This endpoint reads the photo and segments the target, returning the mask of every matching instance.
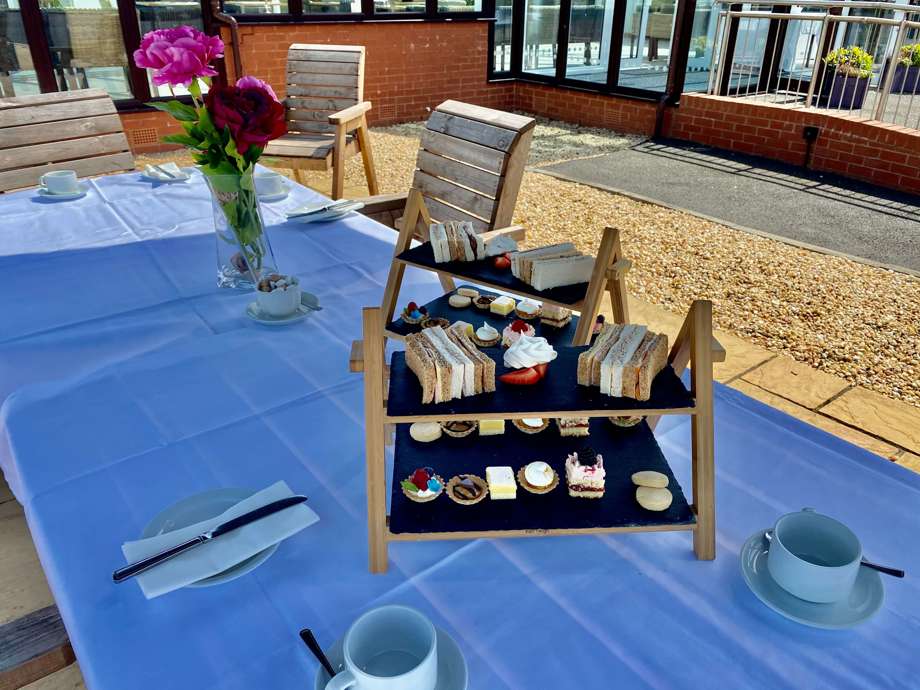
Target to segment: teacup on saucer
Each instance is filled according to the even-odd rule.
[[[285,317],[295,313],[301,305],[301,290],[298,279],[294,276],[285,276],[278,274],[272,274],[261,279],[257,286],[257,300],[260,310],[266,314],[275,317]]]
[[[42,175],[39,179],[40,186],[50,195],[56,195],[67,196],[80,193],[81,191],[76,171],[70,170],[59,170],[49,172]]]

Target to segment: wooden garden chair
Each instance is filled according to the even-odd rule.
[[[479,233],[510,227],[514,209],[530,147],[535,122],[533,118],[460,102],[448,100],[438,106],[429,118],[422,136],[412,185],[421,195],[426,213],[418,214],[418,209],[412,208],[412,216],[417,216],[417,233],[420,238],[427,238],[428,216],[437,221],[470,221]],[[400,229],[410,195],[408,191],[400,194],[379,195],[361,199],[366,205],[361,213],[395,229]]]
[[[344,194],[345,160],[361,153],[369,191],[373,195],[378,194],[378,188],[366,118],[366,114],[371,108],[371,103],[363,100],[365,49],[361,46],[294,44],[289,47],[287,66],[287,96],[286,100],[288,133],[270,143],[264,153],[272,159],[269,164],[293,169],[298,182],[305,184],[304,170],[332,170],[332,199],[341,199]]]
[[[14,189],[38,185],[40,176],[48,172],[64,169],[76,170],[78,177],[133,170],[135,163],[112,99],[104,90],[86,89],[67,92],[0,98],[0,193]]]

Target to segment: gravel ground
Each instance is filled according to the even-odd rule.
[[[635,264],[629,276],[629,291],[674,312],[684,313],[694,298],[712,299],[716,326],[756,344],[920,408],[920,279],[802,249],[626,197],[528,172],[525,176],[514,219],[529,230],[529,247],[565,240],[574,241],[583,251],[595,251],[604,225],[620,227],[625,253]],[[530,165],[543,165],[560,160],[598,155],[636,143],[639,139],[602,130],[540,120],[534,139]],[[421,125],[410,123],[371,131],[381,192],[404,191],[410,183]],[[347,167],[346,186],[360,187],[364,182],[360,159],[351,159]],[[324,190],[331,186],[329,174],[311,173],[310,183]]]

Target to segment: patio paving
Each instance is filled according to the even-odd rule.
[[[914,196],[755,157],[723,151],[704,146],[663,140],[642,142],[631,147],[600,156],[567,161],[535,169],[565,179],[667,205],[728,224],[875,263],[920,272],[920,197]]]

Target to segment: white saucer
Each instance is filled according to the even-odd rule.
[[[38,190],[38,194],[43,197],[49,199],[53,199],[61,201],[79,199],[86,195],[89,188],[88,182],[78,182],[79,190],[67,193],[53,193],[44,187],[39,185]]]
[[[283,191],[273,194],[258,194],[257,197],[259,201],[269,203],[283,200],[288,197],[290,190],[290,186],[286,181],[282,181]]]
[[[331,209],[321,210],[326,204],[317,204],[290,210],[287,215],[288,220],[304,223],[326,222],[338,219],[354,211],[357,211],[364,207],[364,202],[354,201]]]
[[[842,629],[855,627],[869,619],[878,612],[884,601],[884,589],[880,573],[867,567],[859,567],[856,581],[848,598],[843,601],[825,604],[809,602],[794,596],[779,586],[767,570],[767,555],[770,547],[765,535],[767,530],[760,530],[750,537],[742,548],[740,555],[742,573],[745,581],[755,596],[770,608],[785,617],[808,626],[829,629]]]
[[[304,319],[313,311],[302,303],[295,312],[286,316],[280,317],[273,316],[262,312],[256,300],[248,304],[246,308],[246,315],[255,322],[265,325],[272,326],[280,326],[294,324]]]
[[[253,490],[230,488],[202,492],[184,499],[164,509],[148,523],[140,537],[145,539],[182,528],[206,520],[222,513],[229,508],[252,495]],[[218,585],[238,578],[253,570],[269,558],[277,549],[279,544],[276,543],[221,572],[188,585],[186,587],[197,588]]]
[[[436,627],[438,650],[438,678],[435,690],[467,690],[468,684],[468,674],[466,662],[459,647],[454,639],[448,633]],[[344,668],[344,662],[342,650],[344,635],[325,651],[327,657],[332,667],[338,671]],[[315,690],[324,690],[330,678],[327,672],[320,665],[315,676],[314,686]]]
[[[141,179],[145,181],[166,184],[170,184],[186,182],[191,179],[191,174],[184,169],[180,169],[181,173],[179,177],[172,178],[165,176],[153,176],[149,175],[144,172],[141,173]]]

